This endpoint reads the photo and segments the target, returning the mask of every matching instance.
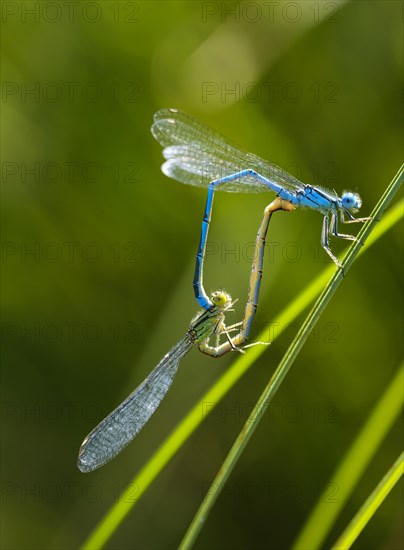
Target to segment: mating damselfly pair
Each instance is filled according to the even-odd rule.
[[[291,211],[298,206],[308,207],[319,211],[323,216],[321,239],[322,246],[338,267],[342,266],[329,246],[329,235],[355,241],[355,236],[339,233],[338,228],[339,218],[343,223],[362,222],[368,218],[356,218],[352,215],[361,207],[361,199],[357,193],[345,191],[340,198],[336,193],[319,187],[305,184],[273,164],[243,150],[237,145],[191,116],[176,109],[162,109],[155,114],[151,133],[163,147],[163,154],[166,160],[162,167],[164,174],[186,184],[207,187],[208,192],[202,224],[200,242],[198,247],[193,285],[196,298],[203,310],[192,321],[186,334],[162,359],[146,379],[84,439],[79,452],[78,466],[81,471],[88,472],[99,468],[114,457],[133,440],[157,408],[171,385],[181,360],[195,344],[201,352],[214,357],[219,357],[230,351],[242,352],[249,335],[257,308],[262,274],[265,240],[271,216],[277,210]],[[225,313],[231,310],[234,302],[229,294],[222,290],[216,291],[209,297],[205,290],[203,280],[203,266],[215,190],[250,193],[255,192],[272,191],[278,196],[265,210],[257,236],[251,270],[247,303],[243,321],[229,326],[225,325]],[[216,346],[210,344],[210,337],[215,337]]]

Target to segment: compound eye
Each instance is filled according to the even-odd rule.
[[[212,302],[220,308],[224,307],[230,303],[231,303],[231,296],[227,293],[223,291],[216,291],[212,293],[211,298]]]
[[[355,210],[360,208],[362,203],[360,196],[357,194],[349,192],[345,192],[342,196],[341,202],[343,207],[349,210]]]

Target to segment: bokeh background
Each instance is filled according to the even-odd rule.
[[[386,0],[353,2],[180,2],[162,1],[57,3],[49,2],[2,2],[2,203],[3,215],[2,434],[3,440],[2,483],[3,495],[1,544],[4,549],[65,549],[78,547],[170,430],[230,364],[232,355],[215,362],[192,349],[164,403],[134,443],[109,465],[91,474],[81,474],[76,467],[77,450],[84,436],[142,380],[169,348],[183,335],[197,309],[192,289],[192,272],[206,192],[167,179],[161,172],[162,150],[149,133],[154,111],[171,106],[188,111],[250,150],[281,165],[306,182],[359,191],[363,199],[362,215],[368,215],[401,163],[402,3]],[[325,312],[240,461],[198,540],[198,548],[289,548],[325,485],[395,372],[401,359],[402,229],[397,226],[357,261]],[[297,330],[300,319],[293,327],[275,327],[275,342],[197,431],[140,501],[106,546],[111,549],[176,547],[242,424]],[[321,217],[315,212],[301,210],[288,215],[278,214],[271,223],[257,327],[262,328],[329,263],[319,246]],[[207,289],[225,288],[239,299],[234,321],[242,316],[248,283],[251,246],[269,194],[254,195],[216,194],[205,277]],[[401,489],[396,488],[356,543],[355,548],[402,548]],[[398,423],[383,444],[340,517],[327,545],[334,539],[399,453],[402,440],[402,423]],[[344,243],[333,242],[334,249],[341,254]]]

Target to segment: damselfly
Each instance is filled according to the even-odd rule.
[[[204,289],[202,277],[203,265],[203,257],[212,210],[215,189],[231,192],[254,192],[273,191],[281,198],[297,206],[308,207],[323,213],[321,240],[322,246],[335,263],[341,268],[340,262],[331,250],[329,243],[329,235],[344,239],[356,240],[356,236],[338,233],[338,215],[342,223],[363,222],[369,218],[356,218],[352,215],[361,207],[362,201],[357,193],[346,191],[340,197],[334,192],[316,186],[305,184],[274,164],[244,151],[237,145],[191,116],[176,109],[162,109],[155,114],[151,131],[156,140],[164,147],[163,154],[166,160],[162,167],[164,174],[185,184],[208,187],[208,193],[202,225],[201,237],[197,255],[194,283],[195,295],[200,305],[205,308],[210,307],[210,301]]]
[[[195,344],[200,351],[213,357],[219,357],[230,351],[241,351],[249,335],[257,308],[258,298],[261,282],[266,234],[272,213],[278,210],[290,211],[295,207],[290,203],[278,198],[265,208],[263,218],[256,239],[246,307],[243,321],[227,327],[225,323],[225,313],[231,310],[234,302],[229,294],[222,290],[215,291],[209,299],[210,305],[193,319],[186,334],[161,360],[149,375],[122,403],[94,428],[84,440],[79,450],[78,467],[82,472],[90,472],[100,467],[112,459],[126,447],[140,431],[160,404],[171,385],[181,360]],[[216,346],[211,346],[209,342],[211,336],[216,336]],[[235,337],[229,335],[241,325],[240,331]],[[225,341],[220,343],[220,336],[225,336]],[[252,345],[263,343],[258,341]]]

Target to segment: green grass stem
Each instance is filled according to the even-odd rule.
[[[363,530],[369,521],[374,515],[382,503],[400,479],[404,472],[404,452],[402,452],[371,494],[351,521],[333,546],[331,550],[348,550]]]

